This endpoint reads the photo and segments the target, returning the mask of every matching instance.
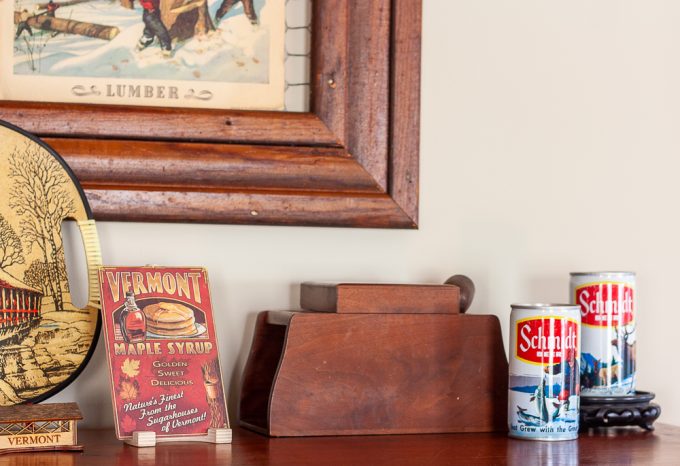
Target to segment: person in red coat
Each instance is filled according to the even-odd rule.
[[[60,6],[59,4],[55,4],[53,0],[49,0],[46,10],[46,16],[53,17],[55,17],[55,13],[56,11]]]
[[[151,45],[156,37],[158,37],[164,56],[172,56],[172,44],[169,32],[161,20],[159,6],[159,0],[139,0],[140,5],[143,7],[143,21],[145,25],[143,34],[138,43],[138,49],[142,50]]]

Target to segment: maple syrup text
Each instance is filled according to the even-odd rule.
[[[210,342],[167,342],[164,346],[159,342],[150,343],[149,341],[143,343],[114,343],[114,351],[115,355],[160,355],[166,353],[172,355],[176,354],[180,355],[207,354],[211,352],[214,345]]]

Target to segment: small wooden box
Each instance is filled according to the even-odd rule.
[[[271,436],[339,435],[502,431],[506,429],[508,369],[499,321],[496,316],[435,313],[404,314],[400,313],[337,313],[266,311],[258,315],[252,347],[245,370],[240,403],[240,421],[243,426]]]
[[[0,408],[0,453],[27,451],[59,450],[64,451],[82,451],[83,447],[77,444],[77,421],[83,418],[76,403],[53,403],[51,404],[27,405],[18,405]]]

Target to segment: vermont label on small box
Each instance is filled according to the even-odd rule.
[[[49,403],[34,405],[19,405],[4,407],[0,410],[0,453],[5,453],[23,451],[42,451],[46,450],[83,451],[83,445],[77,445],[77,421],[83,418],[76,403]]]
[[[100,267],[99,272],[104,327],[111,379],[116,431],[119,439],[130,439],[134,431],[154,431],[158,437],[205,435],[209,428],[228,428],[228,420],[220,369],[213,316],[206,271],[200,268],[145,267]]]

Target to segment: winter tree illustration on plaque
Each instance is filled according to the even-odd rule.
[[[0,406],[11,405],[36,399],[63,383],[82,365],[92,345],[97,322],[97,310],[89,307],[80,310],[72,303],[65,260],[62,224],[66,218],[87,218],[80,195],[61,163],[41,146],[27,138],[19,139],[5,127],[0,127],[0,134],[3,144],[0,148],[0,190],[7,194],[0,199]]]

